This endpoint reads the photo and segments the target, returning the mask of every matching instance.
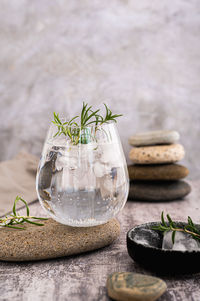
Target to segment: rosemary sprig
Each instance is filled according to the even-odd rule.
[[[89,106],[89,108],[87,103],[86,105],[83,101],[83,105],[81,113],[81,124],[80,126],[82,130],[83,128],[88,126],[89,125],[95,123],[96,125],[96,116],[101,116],[97,113],[101,110],[99,109],[95,111],[93,111],[91,110],[92,106]],[[93,116],[95,119],[95,120],[92,120]]]
[[[195,239],[200,241],[200,232],[194,224],[191,218],[191,217],[188,216],[188,222],[185,226],[181,227],[175,224],[175,223],[172,219],[169,214],[166,215],[168,222],[165,221],[164,216],[164,212],[162,212],[161,217],[161,223],[157,226],[152,227],[153,230],[157,230],[162,232],[164,236],[164,234],[165,232],[172,231],[172,241],[174,245],[176,232],[183,232],[189,234]]]
[[[55,135],[55,136],[63,134],[66,136],[69,135],[68,129],[73,126],[73,125],[78,126],[78,125],[74,120],[79,117],[77,116],[76,116],[69,121],[67,122],[62,123],[59,117],[59,115],[54,112],[54,121],[51,121],[58,127],[58,131]]]
[[[118,122],[116,120],[116,118],[123,116],[122,114],[112,114],[111,110],[108,108],[106,104],[104,104],[106,110],[106,114],[105,118],[101,121],[101,124],[106,123],[110,121]]]
[[[3,217],[5,218],[0,218],[0,227],[5,227],[23,230],[26,228],[21,226],[22,225],[26,222],[27,223],[33,224],[37,226],[43,226],[44,224],[33,221],[34,220],[48,220],[48,218],[44,218],[40,217],[30,216],[29,211],[30,213],[29,208],[27,202],[23,199],[21,197],[17,196],[14,202],[12,213],[8,216]],[[20,215],[16,212],[16,206],[19,201],[23,202],[25,204],[26,210],[26,216]],[[15,225],[20,225],[18,226]]]
[[[98,130],[98,127],[105,123],[107,123],[111,121],[117,122],[116,119],[117,118],[123,115],[121,114],[113,114],[106,104],[104,104],[106,112],[105,117],[99,114],[100,110],[100,109],[93,111],[91,106],[88,105],[83,102],[83,104],[80,116],[76,116],[69,121],[62,123],[62,122],[59,117],[59,115],[54,112],[54,120],[52,121],[58,128],[58,130],[54,136],[55,137],[62,134],[70,138],[71,142],[76,145],[76,144],[80,143],[85,144],[89,143],[91,141],[92,135],[91,130],[87,127],[93,124],[95,125],[95,131],[94,135],[95,135],[97,130]],[[75,121],[78,117],[80,120],[80,124]]]

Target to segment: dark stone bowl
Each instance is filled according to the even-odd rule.
[[[129,230],[127,234],[127,245],[128,253],[132,259],[146,268],[160,274],[184,274],[195,273],[200,272],[200,251],[189,251],[167,250],[162,250],[162,244],[163,236],[161,232],[155,230],[151,231],[153,226],[156,226],[160,223],[156,222],[150,222],[152,223],[143,224],[135,227]],[[177,226],[183,226],[187,224],[180,222],[176,222]],[[200,229],[200,225],[196,225],[197,228]]]

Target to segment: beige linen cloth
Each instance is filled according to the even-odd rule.
[[[22,197],[24,199],[29,203],[37,199],[37,196],[35,186],[35,181],[37,168],[39,159],[33,155],[27,153],[23,151],[18,154],[17,156],[10,160],[6,161],[0,162],[0,216],[1,216],[8,212],[12,211],[13,203],[17,195]]]

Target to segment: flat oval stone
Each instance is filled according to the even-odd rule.
[[[172,144],[170,145],[149,146],[143,147],[136,147],[132,148],[129,154],[129,158],[136,164],[154,164],[173,163],[183,159],[185,154],[184,147],[180,144]]]
[[[8,228],[0,228],[0,235],[1,246],[0,251],[0,260],[7,261],[22,261],[37,260],[61,257],[85,252],[101,248],[112,243],[120,234],[120,227],[119,222],[115,219],[110,220],[108,223],[93,227],[72,227],[61,224],[51,219],[43,221],[44,225],[40,227],[26,223],[26,230],[20,230]]]
[[[148,181],[139,181],[135,182],[132,182],[130,186],[129,195],[129,199],[134,200],[155,201],[170,201],[183,198],[191,192],[191,188],[189,184],[187,182],[183,181],[165,181],[167,182],[159,181],[152,181],[154,182]]]
[[[134,135],[129,138],[129,141],[130,145],[135,146],[143,146],[161,144],[173,144],[177,142],[179,140],[180,136],[178,132],[176,131],[163,130],[161,131],[155,131],[140,133]]]
[[[109,297],[113,298],[114,300],[123,301],[132,301],[136,300],[137,301],[141,300],[142,301],[152,301],[156,300],[165,292],[167,287],[165,282],[159,278],[141,274],[128,272],[116,272],[108,276],[107,283],[107,288]]]
[[[128,166],[129,178],[132,180],[177,180],[185,178],[189,173],[189,170],[185,167],[181,165],[177,164],[165,164],[161,165],[132,165]]]

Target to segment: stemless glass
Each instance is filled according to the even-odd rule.
[[[55,136],[57,128],[52,124],[47,135],[38,169],[36,181],[36,187],[39,200],[44,210],[48,212],[51,217],[61,223],[72,226],[83,227],[93,226],[103,224],[115,216],[124,206],[128,196],[129,183],[127,167],[119,136],[114,122],[95,127],[91,126],[83,129],[74,127],[70,132],[79,133],[78,140],[72,142],[69,138],[63,135]]]

